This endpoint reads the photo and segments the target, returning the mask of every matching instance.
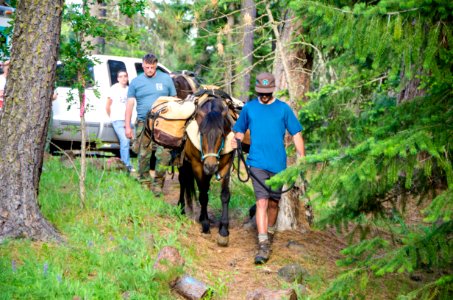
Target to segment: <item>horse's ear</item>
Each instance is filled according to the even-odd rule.
[[[222,100],[222,106],[223,108],[222,113],[222,117],[224,117],[224,119],[227,115],[229,111],[229,109],[225,102],[225,101]]]
[[[197,114],[196,119],[199,124],[200,124],[203,119],[204,119],[207,114],[208,113],[204,110],[200,108],[197,110]]]

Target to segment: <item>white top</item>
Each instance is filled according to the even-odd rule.
[[[6,81],[6,77],[4,75],[0,75],[0,90],[4,90],[5,89]]]
[[[117,84],[112,85],[109,91],[108,97],[112,99],[111,111],[110,116],[111,121],[121,120],[125,120],[125,115],[127,99],[128,88],[127,86],[123,88],[119,83],[115,83]]]

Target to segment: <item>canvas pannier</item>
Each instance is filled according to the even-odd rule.
[[[195,104],[190,101],[185,101],[175,97],[159,97],[154,103],[148,115],[147,124],[148,128],[152,131],[153,139],[156,143],[168,148],[177,148],[182,146],[183,140],[185,133],[185,126],[187,122],[194,113],[196,108]]]

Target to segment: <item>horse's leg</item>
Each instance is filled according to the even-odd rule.
[[[180,187],[180,191],[178,205],[181,211],[181,214],[185,215],[185,186],[186,182],[185,181],[187,180],[185,176],[186,168],[183,167],[185,166],[181,166],[179,169],[179,173],[178,178]]]
[[[229,238],[229,212],[230,192],[229,187],[230,175],[228,171],[228,174],[223,177],[222,182],[221,193],[222,209],[222,213],[219,228],[219,233],[218,237],[217,242],[219,246],[224,246],[224,247],[228,246]]]
[[[209,198],[208,197],[208,193],[210,185],[210,182],[211,176],[202,176],[201,180],[197,180],[198,185],[199,189],[199,200],[201,207],[199,220],[202,226],[202,232],[206,234],[211,232],[210,231],[210,222],[208,217],[207,208]]]
[[[178,205],[180,206],[182,214],[185,214],[185,206],[187,202],[187,204],[190,210],[194,209],[193,208],[192,204],[196,194],[195,187],[194,173],[191,165],[188,161],[184,161],[182,166],[179,169],[179,175],[178,177],[180,185],[180,195]]]

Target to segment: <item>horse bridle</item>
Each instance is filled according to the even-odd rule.
[[[213,153],[215,152],[204,154],[203,152],[202,135],[201,133],[200,136],[200,145],[201,161],[203,162],[205,158],[210,157],[216,157],[218,161],[219,157],[220,159],[220,154],[224,147],[225,139],[226,138],[222,137],[221,145],[217,153]]]

